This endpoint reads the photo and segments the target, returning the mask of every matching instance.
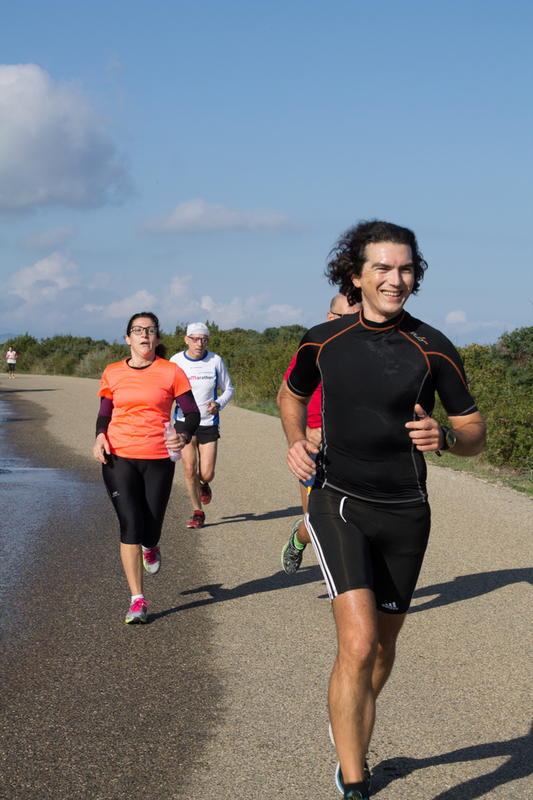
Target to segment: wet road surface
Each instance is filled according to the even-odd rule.
[[[44,429],[35,405],[17,397],[2,427],[2,450],[12,454],[1,462],[0,487],[3,508],[0,532],[2,565],[1,602],[2,737],[0,747],[0,796],[9,800],[47,798],[171,798],[188,796],[182,786],[189,768],[209,736],[220,691],[212,666],[210,632],[202,607],[176,619],[178,587],[197,586],[202,577],[195,575],[195,539],[169,542],[165,552],[168,566],[180,551],[171,575],[153,578],[153,592],[147,587],[155,611],[152,624],[131,629],[123,623],[129,597],[118,558],[117,523],[98,471],[63,450]],[[167,517],[171,525],[175,511],[171,506]]]

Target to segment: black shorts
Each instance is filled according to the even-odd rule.
[[[393,614],[407,612],[419,575],[430,532],[430,509],[427,502],[412,505],[376,504],[345,496],[326,487],[311,491],[306,522],[325,580],[330,598],[351,590],[365,588],[374,591],[378,610]]]
[[[207,425],[201,426],[200,424],[194,433],[199,444],[204,444],[218,440],[220,437],[219,425]],[[182,421],[175,421],[175,428],[178,433],[183,431],[185,428],[185,423]]]

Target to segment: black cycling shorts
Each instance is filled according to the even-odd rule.
[[[132,459],[110,454],[107,458],[108,463],[102,465],[103,478],[109,496],[119,519],[121,542],[125,544],[140,544],[148,548],[155,547],[159,541],[167,506],[171,491],[175,467],[175,463],[168,458],[158,459]]]
[[[325,579],[330,599],[350,590],[365,588],[374,591],[378,611],[394,614],[407,612],[419,575],[430,532],[430,509],[427,501],[410,506],[391,504],[376,504],[349,497],[325,487],[313,489],[310,495],[306,524]]]

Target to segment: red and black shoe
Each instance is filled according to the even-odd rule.
[[[187,525],[188,528],[197,528],[195,529],[203,528],[205,523],[205,513],[200,510],[194,510],[192,518]]]
[[[212,496],[212,491],[208,483],[202,483],[200,480],[200,498],[203,505],[210,503]]]

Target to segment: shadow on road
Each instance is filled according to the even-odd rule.
[[[460,749],[429,758],[419,759],[401,757],[384,761],[377,765],[373,772],[375,790],[381,790],[394,780],[408,775],[418,770],[441,765],[462,762],[475,761],[500,757],[507,757],[506,762],[491,772],[479,776],[447,789],[434,796],[432,800],[472,800],[487,795],[493,790],[500,786],[533,774],[533,726],[525,736],[505,741],[486,743]]]
[[[208,598],[199,599],[158,613],[149,615],[148,619],[151,622],[171,614],[230,600],[238,599],[266,592],[274,591],[296,585],[303,585],[323,580],[322,574],[318,565],[301,568],[295,575],[289,578],[282,570],[268,577],[249,581],[230,589],[225,589],[222,584],[211,584],[188,590],[182,592],[181,595],[210,594]]]
[[[529,583],[533,586],[533,568],[520,568],[458,576],[452,581],[436,584],[418,589],[414,592],[414,598],[426,597],[430,596],[434,599],[411,607],[410,614],[448,605],[452,603],[475,598],[512,584],[524,582]]]
[[[31,393],[52,392],[58,391],[58,389],[53,387],[41,388],[26,388],[14,386],[4,387],[3,385],[0,390],[4,394],[10,394],[14,393],[21,394]]]
[[[257,514],[254,512],[242,512],[234,515],[221,517],[221,521],[216,523],[208,523],[207,527],[213,527],[224,524],[228,522],[242,522],[270,520],[289,517],[302,516],[302,510],[301,506],[288,507],[289,508],[272,511],[262,514]]]

